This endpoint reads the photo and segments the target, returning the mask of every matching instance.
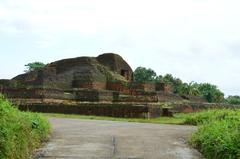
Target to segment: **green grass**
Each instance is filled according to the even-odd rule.
[[[210,109],[200,112],[196,113],[192,113],[185,116],[185,120],[184,124],[193,125],[198,125],[207,124],[213,121],[232,120],[230,121],[236,120],[240,120],[240,112],[239,110],[225,109]]]
[[[166,124],[184,124],[186,115],[182,114],[177,114],[173,117],[162,117],[150,119],[140,118],[122,118],[114,117],[96,116],[92,116],[80,115],[64,114],[46,113],[41,113],[41,115],[44,115],[48,117],[55,117],[68,118],[83,119],[100,120],[120,121],[131,122],[151,123]]]
[[[220,109],[222,110],[210,110],[192,114],[188,115],[185,119],[185,123],[188,124],[198,125],[199,127],[198,131],[192,136],[190,143],[192,146],[200,150],[207,159],[240,159],[240,110]]]
[[[27,159],[32,153],[34,149],[39,147],[43,141],[47,138],[50,131],[50,125],[46,117],[35,113],[21,112],[16,108],[14,108],[10,102],[5,99],[1,94],[0,97],[0,159]]]

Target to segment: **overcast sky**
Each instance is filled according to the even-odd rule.
[[[196,81],[197,82],[207,82],[215,84],[227,95],[234,94],[240,94],[240,3],[240,0],[37,0],[0,0],[0,78],[11,78],[23,72],[25,64],[35,61],[40,61],[46,63],[61,59],[82,56],[96,56],[101,53],[112,52],[120,54],[134,69],[139,66],[142,66],[153,69],[159,74],[163,74],[170,73],[186,82]]]

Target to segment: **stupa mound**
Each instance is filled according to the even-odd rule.
[[[133,77],[133,71],[127,62],[119,55],[112,53],[106,53],[95,57],[80,57],[68,59],[65,59],[50,63],[43,68],[39,69],[19,75],[10,80],[0,80],[0,91],[13,101],[14,103],[18,104],[20,109],[44,112],[71,113],[90,115],[118,116],[121,117],[157,117],[161,115],[169,115],[167,109],[162,107],[168,102],[178,102],[187,101],[202,102],[202,98],[184,98],[172,92],[171,84],[150,82],[134,82]],[[193,111],[192,107],[186,106],[181,110]]]

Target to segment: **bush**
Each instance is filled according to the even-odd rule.
[[[21,112],[17,109],[12,106],[10,102],[5,99],[1,94],[0,97],[0,159],[25,159],[29,157],[35,148],[39,147],[42,141],[46,139],[49,133],[50,129],[50,125],[47,119],[37,114],[25,112]]]
[[[199,125],[199,129],[192,137],[190,143],[196,148],[200,150],[207,159],[240,159],[240,110],[229,110],[223,109],[225,110],[210,110],[198,113],[193,114],[186,118],[185,123],[196,125]]]
[[[240,103],[240,96],[228,96],[230,97],[226,98],[226,102],[230,104],[232,104],[239,105]]]
[[[239,135],[240,127],[240,122],[234,121],[222,120],[224,121],[214,121],[208,124],[204,125],[199,128],[198,132],[193,135],[191,141],[192,145],[203,153],[206,158],[211,159],[238,159],[240,156],[240,133]]]

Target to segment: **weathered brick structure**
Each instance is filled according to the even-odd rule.
[[[161,107],[158,103],[162,102],[177,101],[181,101],[184,99],[176,94],[172,94],[172,88],[170,84],[149,82],[133,82],[133,72],[131,68],[121,56],[112,53],[108,53],[95,57],[81,57],[61,60],[48,64],[44,68],[36,70],[17,76],[10,80],[0,80],[0,91],[17,104],[18,104],[20,109],[28,109],[34,111],[83,114],[90,115],[101,115],[125,117],[156,117],[160,115],[162,111]],[[201,99],[188,97],[189,100],[201,101]],[[165,108],[164,113],[166,114]]]

